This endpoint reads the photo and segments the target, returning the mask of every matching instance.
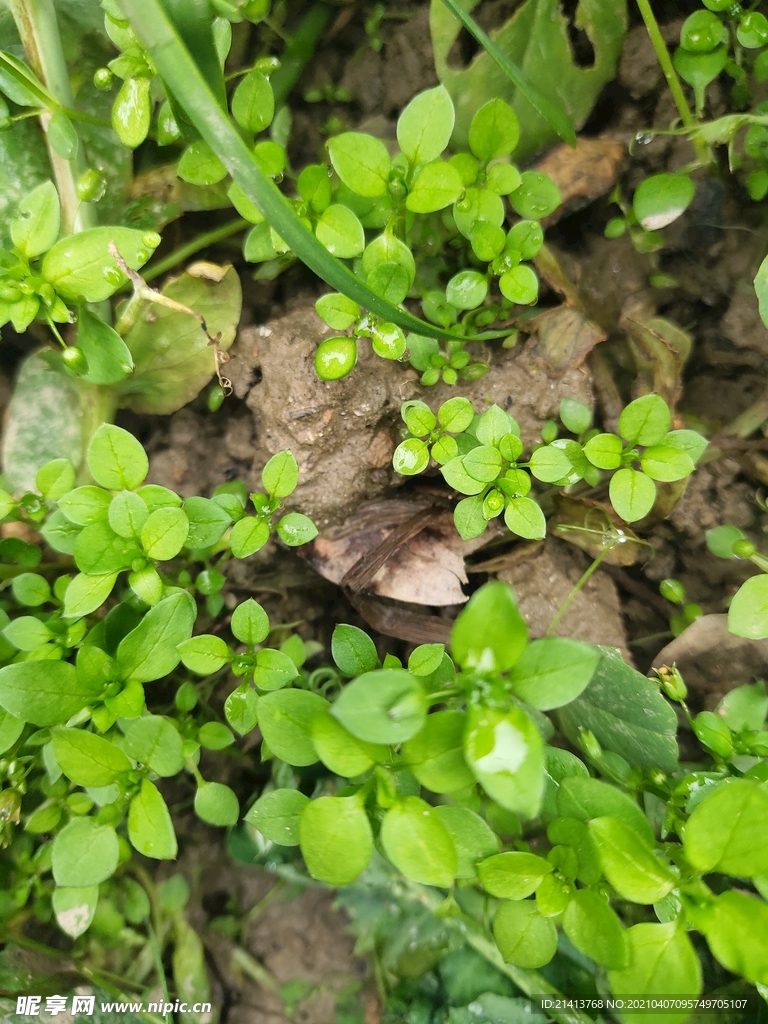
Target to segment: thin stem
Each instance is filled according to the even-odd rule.
[[[683,123],[688,128],[696,127],[696,121],[689,107],[679,78],[675,70],[657,21],[650,4],[649,0],[637,0],[637,4],[666,80],[669,87]]]
[[[248,221],[242,218],[237,218],[219,227],[197,236],[164,257],[150,264],[144,271],[142,275],[145,281],[150,281],[164,274],[201,250],[227,238],[250,226]]]
[[[587,582],[613,548],[617,541],[613,540],[598,556],[592,563],[574,586],[555,614],[546,633],[547,637],[552,636],[555,630],[576,596],[582,589]]]
[[[286,41],[286,48],[280,59],[282,64],[272,75],[270,79],[277,107],[284,104],[289,94],[301,75],[304,68],[311,57],[330,17],[331,8],[323,3],[315,3],[299,24],[292,38]],[[270,23],[269,27],[277,31]]]
[[[74,103],[53,0],[10,0],[11,9],[29,64],[62,108],[74,108]],[[60,198],[65,229],[71,233],[96,225],[95,212],[91,204],[81,202],[77,194],[77,180],[84,167],[81,144],[72,160],[63,159],[50,144],[47,130],[53,112],[46,110],[39,115],[46,136],[50,159]]]

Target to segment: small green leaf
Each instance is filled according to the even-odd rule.
[[[360,305],[342,293],[329,293],[320,297],[315,304],[316,312],[324,322],[334,330],[347,330],[361,315]]]
[[[568,703],[577,697],[588,685],[601,658],[599,648],[573,640],[557,638],[547,638],[535,641],[529,645],[513,668],[510,677],[511,690],[519,697],[540,710],[547,711]]]
[[[28,260],[38,257],[51,248],[58,238],[60,226],[60,207],[58,195],[55,185],[49,180],[34,188],[19,204],[16,216],[10,226],[11,238],[15,247]]]
[[[113,572],[100,575],[89,575],[85,573],[78,573],[70,583],[65,593],[63,614],[65,618],[79,618],[91,613],[103,605],[113,588],[119,572]]]
[[[327,207],[317,222],[315,232],[318,241],[333,255],[343,260],[361,255],[365,247],[365,235],[363,227],[356,215],[346,205],[334,204]]]
[[[210,750],[220,750],[225,749],[233,744],[234,740],[233,734],[226,726],[221,723],[215,722],[207,722],[200,726],[198,733],[198,740],[201,746]]]
[[[464,751],[467,764],[488,795],[504,808],[529,818],[535,817],[540,808],[544,787],[544,757],[543,742],[536,726],[526,713],[515,706],[506,711],[490,707],[474,706],[470,710],[464,741]]]
[[[521,184],[509,197],[509,201],[515,212],[525,219],[540,220],[550,215],[561,205],[562,199],[558,186],[547,174],[536,171],[525,171],[521,176]]]
[[[263,795],[254,803],[245,816],[245,821],[254,827],[267,839],[279,845],[287,847],[299,845],[299,820],[302,812],[309,803],[309,798],[296,789],[276,789]]]
[[[641,472],[629,468],[625,468],[617,471],[611,479],[609,487],[609,494],[612,506],[616,512],[625,522],[630,523],[644,518],[652,509],[656,499],[656,487],[652,479]]]
[[[514,851],[497,854],[481,862],[478,866],[477,870],[480,881],[484,889],[493,896],[504,899],[521,900],[529,896],[537,889],[544,877],[552,872],[552,866],[546,859],[530,853]]]
[[[511,532],[525,539],[536,540],[545,538],[546,532],[546,520],[540,506],[531,498],[524,496],[512,498],[508,501],[504,514],[505,523]]]
[[[126,753],[134,760],[148,766],[157,776],[170,777],[180,772],[184,764],[184,756],[182,739],[178,730],[171,721],[158,715],[147,715],[133,720],[126,730],[124,746]]]
[[[23,573],[13,578],[11,588],[15,600],[28,607],[38,607],[50,600],[51,596],[51,590],[48,581],[40,575],[32,573]]]
[[[415,437],[407,439],[399,444],[393,454],[393,467],[397,473],[408,476],[420,474],[428,467],[430,459],[430,453],[426,443],[419,438]]]
[[[140,791],[131,801],[128,816],[128,836],[135,849],[144,856],[156,859],[175,859],[178,850],[176,837],[168,808],[157,787],[147,779],[142,779]]]
[[[728,613],[728,630],[733,634],[751,639],[761,639],[768,636],[768,576],[762,574],[751,577],[745,581],[732,599]]]
[[[237,558],[246,558],[260,550],[269,541],[270,531],[269,525],[265,520],[250,516],[245,516],[233,526],[230,538],[230,544],[232,552]]]
[[[113,497],[108,491],[98,487],[87,485],[75,489],[63,495],[58,501],[59,508],[70,521],[80,526],[87,526],[107,520],[109,507]]]
[[[215,826],[224,827],[235,825],[239,819],[240,815],[239,803],[235,794],[231,788],[221,783],[213,782],[201,782],[198,786],[194,801],[195,812],[199,818],[207,823]]]
[[[269,81],[262,73],[252,69],[241,81],[234,93],[231,104],[232,114],[236,122],[245,130],[253,134],[258,134],[269,126],[274,117],[275,103],[273,91]]]
[[[130,350],[114,329],[83,307],[78,314],[77,346],[85,355],[88,367],[82,379],[91,384],[100,385],[112,385],[124,380],[135,369]]]
[[[653,844],[654,838],[653,830],[644,813],[631,797],[617,788],[599,780],[580,775],[570,775],[561,779],[557,791],[557,810],[559,815],[585,822],[595,818],[609,816],[622,822],[634,831],[649,844]]]
[[[688,860],[702,874],[714,871],[742,877],[751,877],[768,872],[768,795],[762,783],[749,779],[731,779],[718,786],[697,805],[685,826],[684,835],[684,847]]]
[[[98,697],[104,685],[103,681],[94,684],[79,677],[74,667],[66,661],[22,661],[0,669],[0,706],[17,718],[32,723],[40,728],[64,723]]]
[[[621,897],[635,903],[648,904],[657,902],[673,889],[677,882],[677,877],[636,832],[622,821],[611,817],[598,817],[589,821],[588,826],[597,844],[603,871],[609,882]]]
[[[121,774],[130,770],[131,764],[121,749],[102,737],[84,730],[75,728],[59,728],[54,731],[52,737],[53,747],[57,762],[66,776],[77,785],[99,787],[108,785],[115,781]]]
[[[337,624],[334,629],[331,641],[331,651],[334,662],[343,673],[349,676],[357,676],[373,671],[378,666],[378,657],[375,645],[367,633],[355,626],[344,624]]]
[[[408,194],[405,207],[412,212],[424,214],[441,210],[457,201],[464,191],[464,186],[458,171],[447,161],[436,160],[425,165],[418,174]]]
[[[373,838],[369,821],[361,800],[356,797],[329,797],[325,796],[311,801],[305,805],[299,820],[299,837],[302,855],[311,876],[334,886],[350,884],[366,869],[373,853]]]
[[[147,612],[140,624],[121,640],[117,649],[117,657],[124,678],[134,679],[140,682],[149,682],[169,674],[178,664],[180,657],[176,647],[191,635],[196,613],[194,601],[187,592],[177,592],[161,601]]]
[[[479,861],[498,852],[500,842],[496,835],[479,815],[465,807],[445,804],[434,808],[435,813],[448,832],[456,851],[458,864],[456,877],[460,879],[476,879],[477,875],[476,866]]]
[[[227,171],[225,166],[206,141],[199,139],[188,146],[181,155],[177,167],[177,175],[181,180],[197,186],[206,186],[215,185],[226,177]]]
[[[527,628],[518,610],[513,591],[509,585],[498,581],[484,584],[473,596],[457,618],[451,633],[451,652],[454,658],[463,668],[492,672],[504,671],[512,667],[522,653],[527,643]]]
[[[86,457],[89,470],[96,483],[108,490],[132,490],[142,483],[148,473],[148,460],[143,448],[138,440],[125,430],[112,424],[104,423],[94,434],[89,444]]]
[[[488,291],[488,281],[486,276],[474,270],[461,270],[451,278],[446,286],[446,298],[447,302],[460,310],[471,310],[481,305],[485,299]]]
[[[201,675],[212,675],[230,661],[229,649],[222,638],[209,634],[202,634],[184,641],[177,648],[183,664],[192,671]]]
[[[623,448],[620,437],[612,434],[605,433],[595,435],[584,445],[583,452],[591,464],[598,468],[608,470],[617,469],[621,464],[621,455]]]
[[[399,669],[382,669],[364,673],[344,688],[332,708],[332,714],[357,738],[370,743],[400,743],[413,737],[423,726],[426,714],[426,694],[417,679],[406,671]]]
[[[44,256],[41,273],[44,279],[52,285],[63,300],[74,302],[102,302],[128,282],[126,276],[119,268],[110,250],[112,243],[130,269],[139,271],[160,242],[160,236],[154,233],[122,227],[96,227],[68,236],[55,244]]]
[[[588,407],[576,399],[565,398],[560,401],[559,417],[565,428],[577,435],[585,433],[589,428],[592,422],[592,413]]]
[[[744,892],[736,891],[726,891],[715,897],[707,912],[702,926],[712,953],[726,969],[754,984],[765,985],[768,981],[768,907],[764,901]],[[691,949],[691,959],[698,968],[698,957]],[[697,992],[701,990],[700,981]],[[690,974],[695,977],[693,969]]]
[[[501,99],[495,98],[490,100],[477,111],[470,124],[468,136],[469,147],[474,155],[483,162],[509,155],[516,148],[520,135],[519,121],[513,109]]]
[[[335,718],[326,710],[315,714],[312,721],[311,732],[314,745],[320,759],[333,773],[343,778],[354,778],[364,773],[378,761],[388,760],[388,748],[383,745],[366,743],[356,738]]]
[[[137,493],[125,490],[116,495],[109,506],[108,517],[109,526],[118,536],[128,539],[138,537],[149,516],[149,511],[145,503]]]
[[[99,896],[98,885],[80,887],[58,887],[52,892],[51,901],[58,925],[69,937],[76,938],[89,928],[94,916]]]
[[[663,441],[668,431],[671,420],[671,413],[667,404],[659,394],[648,394],[633,401],[622,410],[618,422],[618,428],[621,436],[631,443],[647,446],[659,444]]]
[[[409,102],[399,117],[397,124],[397,138],[401,150],[413,165],[425,164],[437,159],[447,147],[452,133],[455,119],[453,103],[447,92],[442,86],[420,92]]]
[[[293,689],[281,689],[269,693],[259,700],[259,727],[269,748],[276,756],[290,764],[299,767],[316,763],[318,756],[312,741],[312,720],[315,713],[328,707],[328,702],[320,696],[309,691]]]
[[[328,143],[328,149],[332,165],[341,180],[347,187],[358,195],[373,198],[386,195],[388,190],[388,178],[390,167],[390,158],[385,146],[380,140],[369,135],[355,132],[346,132],[332,138]]]
[[[606,900],[592,890],[584,889],[576,893],[570,901],[563,917],[563,930],[568,938],[578,950],[602,966],[615,970],[625,967],[628,961],[628,954],[624,931],[617,915]]]
[[[258,724],[258,709],[259,701],[258,696],[250,684],[246,682],[237,687],[226,699],[224,709],[226,718],[230,726],[243,736],[248,733]]]
[[[189,497],[184,503],[184,509],[189,525],[189,530],[185,544],[189,549],[196,550],[209,547],[218,543],[226,531],[232,524],[232,518],[217,502],[201,497]]]
[[[407,878],[420,883],[446,888],[451,886],[458,870],[457,853],[449,832],[433,808],[419,797],[409,796],[386,812],[381,828],[381,842],[387,857]]]
[[[505,961],[521,968],[536,969],[545,966],[553,957],[557,949],[557,932],[552,920],[542,917],[533,901],[521,901],[504,904],[497,913],[493,925],[494,938]]]
[[[262,607],[254,599],[250,598],[236,607],[232,615],[230,627],[235,638],[250,646],[254,646],[263,642],[269,633],[270,626],[268,616]]]
[[[152,103],[150,92],[152,82],[150,76],[126,77],[120,88],[113,104],[111,118],[112,127],[120,142],[129,149],[135,149],[146,139],[151,125]]]
[[[162,508],[151,513],[141,529],[140,540],[145,554],[150,558],[164,561],[175,557],[180,552],[186,541],[189,530],[189,522],[183,508]]]
[[[442,711],[428,715],[422,729],[414,736],[403,744],[402,752],[405,763],[410,771],[423,786],[435,793],[450,793],[472,786],[474,777],[465,760],[463,749],[463,738],[467,720],[466,713],[459,711]]]
[[[669,444],[661,444],[648,447],[642,454],[640,458],[643,472],[653,480],[671,482],[683,479],[693,473],[695,466],[693,461],[687,453]]]
[[[260,690],[272,690],[282,688],[298,676],[298,670],[289,656],[281,651],[266,648],[258,652],[256,658],[256,666],[253,677],[254,683]]]
[[[643,228],[648,231],[657,231],[667,226],[682,215],[691,203],[695,190],[694,182],[687,175],[678,173],[663,173],[646,177],[638,187],[633,198],[633,208],[635,215]]]
[[[276,531],[281,540],[289,547],[297,547],[309,543],[317,537],[318,531],[313,521],[308,517],[300,513],[292,512],[282,517],[277,523]]]
[[[51,854],[53,876],[57,885],[77,888],[95,886],[109,878],[117,867],[119,855],[119,844],[114,828],[99,824],[92,818],[75,817],[54,838]]]
[[[679,998],[698,996],[702,990],[702,972],[698,955],[680,921],[665,923],[640,923],[628,929],[625,934],[628,964],[624,969],[608,971],[608,980],[613,994],[618,997],[642,994],[647,998],[668,998],[672,993]],[[690,1015],[690,1011],[683,1009],[664,1013],[663,1018],[671,1024],[682,1024]],[[646,1016],[641,1012],[631,1012],[623,1013],[629,1024],[642,1024]]]

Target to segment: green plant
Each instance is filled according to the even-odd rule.
[[[458,397],[444,402],[436,416],[423,401],[404,402],[401,412],[408,434],[392,455],[395,471],[408,476],[424,472],[433,459],[449,486],[467,496],[457,504],[453,517],[460,534],[465,540],[482,535],[490,520],[502,514],[510,532],[529,539],[543,538],[547,525],[541,508],[529,495],[533,480],[561,487],[571,487],[583,479],[592,487],[600,483],[603,471],[614,471],[608,488],[614,510],[626,523],[643,519],[653,508],[657,493],[655,481],[673,482],[689,476],[708,445],[702,435],[688,429],[670,431],[671,414],[662,397],[651,393],[628,404],[617,421],[620,436],[593,429],[590,409],[574,399],[564,399],[560,406],[560,421],[575,438],[558,438],[557,423],[546,423],[542,431],[543,443],[535,447],[526,461],[519,426],[513,417],[496,405],[477,415],[469,399]]]

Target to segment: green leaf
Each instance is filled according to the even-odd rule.
[[[635,522],[645,517],[652,509],[656,499],[656,487],[652,479],[643,473],[630,468],[624,468],[617,471],[611,479],[609,487],[609,496],[613,507],[617,514],[627,523]]]
[[[386,857],[408,878],[419,883],[447,888],[451,886],[458,870],[457,853],[449,832],[433,808],[418,797],[409,796],[390,809],[386,814],[382,823],[380,838]]]
[[[372,198],[387,195],[390,158],[385,146],[380,140],[366,134],[354,132],[346,132],[332,138],[328,143],[328,149],[332,165],[342,182],[358,195]]]
[[[220,827],[228,827],[236,824],[240,816],[239,802],[236,795],[231,788],[221,783],[201,781],[198,786],[194,801],[195,812],[199,818],[209,824]]]
[[[750,877],[768,872],[768,795],[763,784],[751,779],[731,779],[718,786],[696,806],[684,828],[684,847],[688,860],[702,874],[714,871],[742,877]]]
[[[364,773],[376,763],[388,760],[389,755],[388,748],[384,745],[367,743],[356,738],[335,718],[326,710],[315,713],[311,725],[311,734],[313,743],[321,762],[335,774],[343,778],[354,778]]]
[[[129,149],[135,149],[145,140],[151,127],[152,103],[150,94],[151,78],[143,76],[126,78],[119,89],[112,108],[111,122],[114,131],[121,143]]]
[[[602,966],[615,970],[625,967],[628,961],[627,945],[625,939],[625,932],[617,915],[606,900],[592,890],[586,889],[577,892],[570,901],[563,917],[563,929],[567,937],[579,951]]]
[[[7,712],[0,710],[0,754],[4,753],[14,745],[20,736],[24,729],[24,722]]]
[[[406,201],[406,208],[412,212],[424,214],[441,210],[457,201],[464,191],[464,186],[458,171],[448,161],[436,160],[422,167],[410,189]]]
[[[138,537],[150,514],[146,504],[139,495],[132,491],[125,490],[116,495],[109,506],[108,515],[109,526],[118,536],[129,539]]]
[[[51,900],[57,923],[62,930],[72,938],[76,938],[89,928],[94,916],[99,896],[98,885],[80,887],[58,887],[52,892]]]
[[[555,483],[568,476],[572,469],[572,464],[565,451],[559,447],[551,445],[544,445],[533,452],[530,459],[530,465],[531,473],[539,480],[549,483]]]
[[[462,270],[453,276],[446,286],[446,299],[449,304],[460,310],[471,310],[481,305],[485,299],[488,291],[488,281],[486,276],[474,270]]]
[[[78,315],[77,346],[86,357],[88,368],[82,379],[91,384],[100,385],[112,385],[121,381],[133,372],[134,365],[130,350],[115,330],[85,308],[81,308]]]
[[[267,521],[251,516],[245,516],[233,526],[230,538],[230,544],[232,552],[237,558],[246,558],[258,551],[268,542],[270,534],[270,527]]]
[[[530,818],[536,817],[541,804],[544,787],[544,753],[541,735],[532,720],[519,708],[513,707],[506,711],[494,708],[475,705],[470,708],[464,740],[465,759],[475,777],[491,798],[506,809]]]
[[[359,304],[340,293],[329,293],[320,297],[315,304],[316,312],[324,322],[334,330],[347,330],[361,316],[361,310]]]
[[[425,164],[437,159],[448,146],[453,129],[455,118],[453,104],[446,90],[441,86],[418,93],[407,105],[399,117],[397,124],[397,138],[401,150],[413,165]]]
[[[640,458],[643,472],[654,480],[669,482],[683,479],[693,473],[695,466],[693,461],[687,453],[672,445],[666,444],[649,446],[642,454]]]
[[[125,754],[121,749],[102,737],[84,730],[75,728],[61,728],[54,730],[52,737],[53,747],[57,762],[66,776],[77,785],[101,787],[111,784],[124,772],[130,771],[131,765]]]
[[[743,729],[762,730],[768,711],[768,697],[766,693],[764,681],[753,684],[747,684],[736,687],[723,698],[718,705],[717,712],[725,722],[730,729],[737,732]]]
[[[186,147],[177,164],[177,175],[181,180],[193,185],[202,187],[214,185],[222,181],[227,175],[226,168],[209,144],[203,140],[197,140]]]
[[[504,899],[520,900],[529,896],[537,889],[544,877],[552,872],[552,865],[542,857],[530,853],[514,851],[497,854],[481,862],[476,869],[483,888],[492,895]]]
[[[51,589],[49,583],[44,577],[34,573],[23,573],[13,578],[11,588],[14,597],[17,602],[28,607],[38,607],[51,600]]]
[[[608,975],[609,984],[614,995],[618,997],[642,994],[646,997],[697,996],[702,992],[702,974],[699,958],[680,921],[665,923],[641,923],[629,928],[625,934],[628,953],[628,966],[621,970],[611,970]],[[690,1011],[684,1010],[663,1013],[664,1024],[682,1024],[690,1015]],[[642,1024],[646,1019],[645,1013],[627,1010],[622,1013],[628,1024]]]
[[[649,769],[658,768],[667,773],[673,772],[677,765],[677,720],[674,710],[659,693],[658,686],[624,662],[619,651],[612,648],[600,647],[602,659],[585,691],[569,705],[558,710],[557,715],[561,728],[572,743],[578,744],[579,728],[590,729],[604,748],[620,754],[632,764]]]
[[[327,207],[317,222],[315,229],[316,237],[331,254],[343,260],[361,255],[365,247],[365,233],[362,225],[352,210],[342,204],[334,204]]]
[[[155,785],[147,779],[142,779],[140,791],[131,801],[128,816],[128,836],[135,849],[144,856],[156,859],[175,859],[178,849],[176,837],[169,811],[164,799]]]
[[[581,694],[588,684],[601,658],[599,648],[573,640],[557,638],[547,638],[535,641],[529,645],[513,668],[509,678],[512,690],[519,697],[540,710],[545,711],[567,704]]]
[[[125,733],[124,749],[132,759],[146,765],[158,776],[167,777],[177,774],[184,767],[184,757],[182,740],[178,730],[169,720],[157,715],[146,715],[131,722]]]
[[[218,348],[225,353],[233,342],[241,311],[242,294],[239,276],[233,267],[220,268],[210,264],[196,264],[178,277],[169,280],[161,289],[165,297],[190,308],[204,318],[208,333],[202,330],[196,317],[156,303],[138,320],[125,337],[125,342],[132,355],[135,365],[134,373],[116,387],[121,406],[143,414],[171,414],[194,399],[213,376],[215,371],[214,354],[208,338],[219,335]]]
[[[483,483],[489,483],[495,481],[501,470],[502,460],[498,449],[489,445],[479,445],[462,457],[462,464],[464,469],[473,480],[477,480]]]
[[[103,605],[113,588],[119,572],[113,572],[100,575],[90,575],[83,573],[77,574],[68,586],[65,594],[63,614],[65,618],[79,618],[91,613]]]
[[[269,634],[269,619],[263,608],[254,599],[250,598],[236,607],[232,615],[230,627],[235,638],[250,646],[254,646],[263,642]]]
[[[542,917],[533,901],[505,903],[496,914],[493,924],[493,932],[495,940],[505,962],[527,969],[535,969],[545,966],[553,957],[557,949],[557,932],[554,924],[549,918]]]
[[[294,789],[278,789],[264,794],[254,803],[245,816],[245,821],[254,827],[267,839],[275,843],[286,847],[299,845],[299,821],[302,812],[310,802],[308,797]]]
[[[232,519],[229,515],[217,502],[201,497],[189,497],[184,503],[184,508],[189,524],[189,531],[186,541],[186,546],[192,550],[196,550],[209,547],[217,543],[232,524]]]
[[[667,226],[681,216],[691,203],[695,190],[694,183],[688,175],[677,173],[664,173],[647,176],[637,188],[633,200],[633,211],[642,227],[648,231],[657,231]]]
[[[28,661],[10,665],[0,669],[0,705],[8,712],[16,717],[40,727],[45,727],[64,723],[99,696],[104,686],[102,681],[95,686],[81,680],[73,666],[65,661]]]
[[[596,26],[599,33],[599,57],[590,69],[579,68],[574,62],[568,39],[566,19],[548,5],[528,4],[507,23],[492,41],[457,0],[441,0],[444,5],[485,50],[466,70],[456,72],[447,61],[459,30],[452,17],[443,11],[438,0],[433,0],[431,15],[432,39],[438,76],[455,99],[459,124],[458,143],[463,144],[468,118],[487,98],[501,96],[515,99],[523,136],[522,155],[527,155],[558,136],[571,145],[576,144],[573,121],[583,124],[603,84],[613,77],[623,41],[625,24],[612,5],[602,12],[603,18],[593,16],[589,23],[593,44]],[[553,83],[550,71],[554,62],[560,71],[557,83]]]
[[[470,124],[468,135],[469,148],[478,159],[485,162],[511,154],[516,147],[520,136],[520,128],[517,116],[512,108],[500,98],[493,98],[483,105],[475,114]]]
[[[471,425],[474,418],[474,407],[468,399],[460,396],[445,401],[439,408],[437,418],[442,428],[450,433],[455,434],[463,432]],[[492,439],[478,436],[482,444],[494,444]],[[495,406],[481,416],[481,422],[490,412]]]
[[[16,216],[10,226],[11,238],[15,247],[28,260],[38,257],[51,248],[58,238],[60,226],[60,205],[56,187],[50,180],[36,187],[19,203]]]
[[[654,844],[654,836],[652,828],[644,813],[631,797],[617,788],[599,780],[579,775],[571,775],[561,779],[557,793],[557,811],[562,816],[586,822],[594,818],[609,816],[622,822],[633,830],[649,844]]]
[[[276,530],[281,540],[289,547],[297,547],[309,543],[317,537],[318,529],[310,518],[300,513],[292,512],[282,517],[277,523]]]
[[[378,657],[374,643],[366,633],[357,627],[345,624],[337,624],[334,629],[331,642],[331,651],[334,662],[343,673],[350,676],[357,676],[374,670],[378,663]]]
[[[196,614],[195,602],[187,592],[177,592],[162,600],[147,612],[139,625],[128,633],[119,643],[117,655],[123,677],[145,682],[161,678],[171,672],[181,660],[176,647],[191,636]]]
[[[475,778],[466,763],[463,751],[463,737],[467,720],[466,712],[449,710],[428,715],[422,729],[413,737],[403,744],[402,753],[406,765],[419,782],[426,788],[435,793],[451,793],[471,786]]]
[[[58,507],[67,517],[71,521],[80,526],[92,525],[97,522],[105,522],[108,518],[108,513],[112,497],[108,491],[98,487],[88,485],[76,488],[63,496],[58,500]]]
[[[229,650],[222,638],[209,634],[201,634],[185,641],[178,645],[178,650],[183,664],[192,671],[202,675],[210,675],[216,672],[231,660]]]
[[[275,690],[285,686],[298,676],[299,672],[291,658],[281,651],[267,648],[257,653],[253,679],[255,685],[262,690]]]
[[[496,835],[479,815],[465,807],[453,805],[440,805],[434,808],[435,813],[450,835],[457,854],[458,864],[456,875],[458,879],[475,879],[477,874],[476,869],[477,862],[498,852],[500,842]]]
[[[99,522],[83,529],[75,541],[74,555],[76,564],[81,571],[95,576],[119,571],[130,566],[134,558],[140,554],[135,544],[128,540],[117,535],[107,523]]]
[[[671,420],[671,413],[664,399],[658,394],[649,394],[633,401],[622,410],[618,422],[619,432],[629,443],[649,446],[661,443],[668,432]]]
[[[430,454],[427,444],[419,438],[414,437],[406,439],[398,445],[393,454],[393,467],[397,473],[408,476],[420,474],[429,466]]]
[[[585,433],[592,424],[592,412],[585,404],[575,399],[565,398],[560,401],[559,412],[559,417],[565,428],[577,435]],[[524,256],[523,258],[533,258]]]
[[[677,877],[665,863],[659,858],[634,829],[617,819],[610,817],[598,817],[589,821],[588,827],[597,844],[604,875],[611,885],[621,897],[634,903],[649,904],[657,902],[673,889],[677,882]]]
[[[93,818],[75,817],[55,837],[52,845],[51,856],[53,876],[57,885],[78,888],[98,885],[112,875],[118,864],[119,844],[114,828],[99,824]]]
[[[728,630],[733,634],[751,639],[761,639],[768,636],[768,575],[756,575],[746,580],[731,601],[728,613]]]
[[[491,673],[508,670],[518,660],[527,644],[527,629],[518,609],[513,591],[509,585],[498,581],[484,584],[475,594],[456,619],[451,635],[451,652],[454,659],[465,669],[473,669]]]
[[[426,694],[416,677],[401,669],[383,669],[364,673],[345,687],[332,707],[332,714],[357,738],[370,743],[400,743],[416,735],[423,726],[426,714],[427,704]]]
[[[114,245],[122,258],[130,269],[139,270],[150,257],[160,241],[160,236],[151,231],[145,232],[123,227],[96,227],[67,237],[56,243],[44,256],[41,271],[43,278],[53,286],[62,299],[73,302],[102,302],[127,283],[127,278],[119,268],[110,250],[110,243]]]
[[[604,433],[595,435],[584,446],[583,451],[589,461],[598,468],[608,470],[617,469],[621,464],[621,455],[623,447],[619,436]]]
[[[148,471],[148,459],[140,442],[127,431],[112,424],[104,423],[94,434],[88,447],[86,458],[89,470],[96,483],[108,490],[132,490],[142,483]]]
[[[312,801],[305,805],[299,820],[299,840],[304,861],[311,876],[332,885],[345,885],[354,881],[367,867],[373,853],[373,838],[369,821],[362,802],[358,797],[329,797],[325,796]]]
[[[271,751],[282,760],[297,767],[316,763],[318,756],[312,741],[312,721],[315,713],[328,707],[328,702],[320,696],[308,691],[292,689],[281,689],[270,693],[259,699],[259,727],[266,743]]]
[[[296,488],[299,474],[298,465],[290,449],[277,454],[269,459],[262,472],[262,484],[270,497],[282,498],[290,495]]]
[[[702,927],[712,952],[717,959],[726,969],[754,984],[764,985],[768,983],[768,905],[762,900],[743,892],[727,891],[715,897],[704,917]]]
[[[259,71],[251,70],[240,82],[232,98],[231,106],[233,118],[243,129],[253,134],[258,134],[269,126],[274,117],[275,103],[273,92],[269,80]]]
[[[666,445],[670,445],[684,451],[690,458],[695,465],[708,446],[708,441],[700,434],[693,430],[681,429],[679,430],[670,431],[663,440]]]
[[[532,540],[543,539],[546,533],[546,520],[540,507],[533,499],[526,497],[517,497],[509,500],[504,515],[505,523],[512,533],[524,538]]]
[[[26,651],[32,651],[52,638],[53,634],[41,620],[33,616],[22,616],[13,620],[3,629],[2,634],[7,641],[19,650]]]
[[[258,696],[250,684],[246,682],[237,687],[226,699],[224,707],[225,715],[230,726],[242,735],[249,733],[258,722],[258,709],[259,701]]]
[[[175,557],[181,550],[186,541],[189,530],[189,524],[186,514],[182,508],[162,508],[151,513],[141,529],[140,539],[143,550],[148,557],[158,560],[168,560]]]

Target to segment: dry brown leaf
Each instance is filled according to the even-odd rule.
[[[692,340],[689,334],[673,323],[663,318],[648,314],[649,310],[644,298],[633,296],[625,304],[619,326],[625,331],[634,358],[638,375],[635,390],[639,393],[656,392],[663,397],[673,411],[682,391],[682,373],[692,348]]]
[[[558,184],[563,201],[556,211],[541,223],[546,227],[560,219],[563,215],[574,212],[610,191],[616,183],[621,167],[627,156],[627,149],[624,143],[611,138],[578,138],[576,148],[566,144],[555,146],[536,165],[536,169],[549,175]]]
[[[640,539],[614,512],[610,504],[586,498],[574,498],[564,495],[556,495],[554,499],[556,514],[549,522],[549,529],[559,538],[582,549],[593,558],[603,555],[611,536],[611,528],[622,531],[622,538],[612,546],[603,561],[609,565],[630,566],[652,552]]]

